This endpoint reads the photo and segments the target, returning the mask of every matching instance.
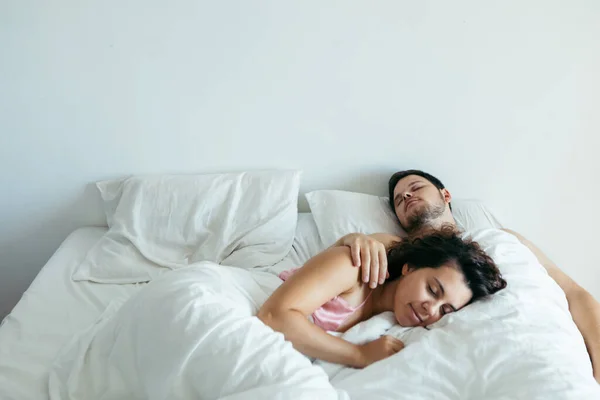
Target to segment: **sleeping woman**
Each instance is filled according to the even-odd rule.
[[[455,312],[472,302],[491,295],[507,286],[493,260],[475,242],[461,239],[452,228],[443,228],[418,237],[402,239],[391,235],[372,235],[386,245],[389,277],[385,283],[373,289],[361,281],[360,269],[353,266],[350,249],[344,246],[330,248],[310,259],[303,267],[282,273],[280,277],[284,282],[263,305],[258,313],[258,318],[271,328],[284,334],[297,350],[308,356],[335,363],[362,368],[396,353],[404,347],[401,341],[390,336],[383,336],[376,340],[362,345],[357,345],[325,332],[330,331],[343,332],[360,322],[385,311],[392,311],[399,325],[405,327],[426,326],[434,323],[447,314]]]

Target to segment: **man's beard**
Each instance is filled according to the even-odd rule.
[[[427,226],[434,225],[434,221],[441,217],[445,210],[445,203],[443,197],[441,197],[441,201],[435,204],[430,205],[426,204],[418,210],[415,210],[414,214],[407,218],[407,224],[404,228],[407,233],[411,234],[416,232]]]

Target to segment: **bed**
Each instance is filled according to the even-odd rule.
[[[42,399],[48,397],[48,368],[61,347],[77,332],[92,324],[114,299],[125,298],[139,290],[139,285],[102,285],[89,282],[72,282],[71,276],[90,248],[103,236],[107,229],[100,227],[87,227],[78,229],[69,235],[40,272],[15,308],[5,319],[0,330],[0,397],[4,399]]]
[[[4,320],[0,329],[0,399],[24,400],[48,398],[48,370],[62,346],[75,334],[93,324],[111,304],[120,303],[139,290],[144,284],[101,284],[84,281],[74,282],[71,277],[90,249],[107,231],[107,227],[84,227],[76,230],[69,235],[42,269],[14,309]],[[325,247],[320,240],[311,213],[299,213],[296,235],[290,253],[279,263],[271,269],[276,272],[300,265],[311,256]]]
[[[408,345],[401,353],[361,371],[321,362],[312,363],[252,316],[258,305],[278,283],[275,273],[297,266],[347,232],[395,231],[384,199],[356,193],[333,191],[315,192],[307,196],[312,213],[296,213],[297,183],[284,174],[282,181],[296,186],[295,191],[284,187],[278,197],[272,188],[261,186],[265,194],[278,201],[274,204],[249,205],[235,200],[230,190],[240,190],[240,180],[222,193],[210,192],[215,204],[227,204],[227,212],[249,212],[234,207],[251,207],[253,213],[271,215],[263,220],[276,224],[276,229],[261,230],[256,245],[250,240],[258,227],[244,228],[245,238],[234,238],[237,248],[262,252],[255,260],[248,251],[241,257],[230,257],[229,251],[184,255],[188,257],[220,257],[236,268],[226,270],[218,264],[200,265],[200,292],[187,294],[192,310],[209,313],[190,317],[178,332],[206,332],[205,320],[224,321],[217,330],[218,341],[192,342],[168,340],[169,331],[152,328],[156,321],[170,329],[183,322],[181,318],[171,319],[179,303],[170,304],[166,296],[145,297],[147,283],[125,283],[111,271],[98,274],[90,260],[115,255],[108,228],[86,227],[73,231],[48,262],[0,328],[0,399],[90,399],[80,391],[88,386],[84,374],[72,373],[87,360],[104,363],[106,354],[116,353],[100,346],[103,332],[111,338],[110,324],[123,325],[136,318],[127,312],[156,303],[146,311],[147,333],[132,342],[151,358],[117,360],[143,367],[165,361],[165,371],[153,370],[143,398],[161,399],[178,398],[312,398],[509,399],[600,399],[582,338],[571,320],[564,295],[516,238],[498,231],[499,223],[486,208],[475,202],[454,203],[458,225],[479,241],[496,260],[512,288],[493,301],[471,306],[457,314],[441,320],[431,331],[398,328],[386,313],[351,328],[343,337],[358,344],[387,332],[400,338]],[[169,253],[144,254],[144,261],[127,271],[126,282],[150,280],[160,289],[161,276],[177,275],[148,264],[147,260],[168,257]],[[113,230],[126,194],[121,183],[104,183],[107,219]],[[293,230],[284,254],[265,245],[265,236],[273,233],[280,238],[282,224]],[[186,370],[170,367],[166,358],[179,351],[186,360]],[[130,206],[137,210],[144,205],[158,201],[138,194]],[[192,304],[204,295],[206,281],[213,290],[204,305]],[[223,303],[243,304],[241,313]],[[139,377],[132,367],[127,371],[133,382]],[[231,283],[238,291],[233,294],[223,288]],[[190,269],[181,268],[177,273],[184,278]],[[219,221],[228,220],[229,214],[217,214]],[[167,351],[153,360],[155,350]],[[125,233],[143,225],[137,221]],[[251,258],[251,271],[242,267]],[[133,326],[131,333],[139,334],[140,326]],[[235,221],[243,227],[252,220]],[[104,366],[91,372],[102,375]],[[168,388],[160,384],[173,379]],[[230,233],[218,233],[219,240]],[[212,242],[209,251],[219,246]],[[176,203],[181,207],[183,196]]]

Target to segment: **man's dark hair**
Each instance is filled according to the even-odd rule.
[[[388,263],[389,281],[402,277],[402,269],[405,264],[414,269],[425,268],[439,268],[444,265],[453,264],[458,271],[462,273],[465,282],[472,292],[473,296],[470,302],[487,297],[505,288],[507,284],[492,258],[487,255],[476,241],[462,239],[452,225],[445,225],[439,230],[432,230],[423,234],[406,238],[396,243],[387,252]]]
[[[410,170],[400,171],[393,174],[389,180],[389,203],[392,210],[395,210],[394,203],[394,190],[398,182],[405,177],[411,175],[416,175],[422,177],[430,182],[440,190],[445,189],[445,187],[441,181],[437,178],[423,171],[419,170],[412,169]],[[451,203],[449,204],[450,211],[452,209]]]

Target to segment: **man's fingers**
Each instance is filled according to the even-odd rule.
[[[351,253],[354,267],[361,267],[360,246],[358,243],[354,243],[351,247]]]
[[[371,266],[370,259],[370,252],[369,250],[361,249],[361,266],[362,270],[363,282],[367,283],[369,282],[370,272],[370,264]]]
[[[379,278],[379,256],[377,250],[378,249],[371,248],[371,268],[370,287],[374,289],[377,286]]]
[[[385,280],[388,276],[387,267],[387,255],[384,246],[381,246],[378,253],[379,257],[379,284],[383,284]]]

